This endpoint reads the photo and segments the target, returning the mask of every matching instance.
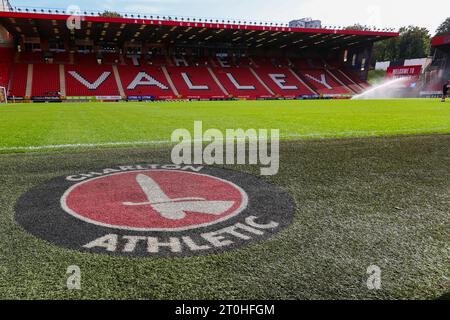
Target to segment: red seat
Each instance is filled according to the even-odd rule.
[[[18,63],[20,64],[14,64],[13,68],[12,77],[12,83],[10,89],[9,95],[12,96],[20,97],[24,97],[26,92],[27,80],[28,68],[28,64]]]
[[[119,66],[118,68],[126,96],[153,96],[159,99],[172,99],[176,98],[175,94],[173,93],[161,68],[157,67],[141,66],[142,67],[126,66]]]
[[[75,64],[84,65],[93,65],[98,64],[97,58],[96,58],[95,54],[91,53],[75,53],[74,56],[74,62]]]
[[[19,56],[19,61],[22,63],[44,63],[43,53],[41,52],[21,52]]]
[[[155,67],[159,67],[164,66],[168,64],[166,56],[162,55],[155,55],[157,56],[153,56],[149,58],[148,59],[147,64]]]
[[[59,52],[54,54],[53,63],[56,64],[66,64],[70,63],[70,54],[67,52]]]
[[[300,70],[301,75],[315,88],[318,93],[327,95],[352,94],[352,92],[342,85],[327,72],[327,71],[323,69],[319,70],[313,69],[311,70]]]
[[[7,88],[9,84],[11,69],[11,64],[9,63],[0,63],[0,86]]]
[[[288,68],[279,68],[266,66],[264,67],[256,68],[254,69],[259,76],[270,89],[277,95],[281,97],[290,98],[294,98],[303,95],[310,95],[315,94],[311,90],[307,88],[305,84],[298,80],[291,72]]]
[[[59,65],[53,64],[33,64],[33,69],[32,96],[55,96],[60,90]],[[41,81],[44,77],[45,81]]]
[[[102,54],[103,58],[103,61],[101,61],[105,64],[120,64],[121,60],[120,58],[120,54],[116,53],[104,53]]]
[[[316,64],[318,62],[312,59],[292,59],[290,60],[294,67],[294,68],[302,70],[307,70],[316,69],[318,68]]]
[[[70,65],[66,66],[66,92],[67,96],[120,96],[119,92],[113,72],[112,66],[106,65],[90,64],[92,65]]]
[[[143,65],[145,64],[141,57],[137,55],[133,55],[135,56],[126,56],[124,59],[126,65],[131,66],[136,66]]]
[[[273,97],[264,87],[258,80],[254,75],[249,68],[243,67],[232,67],[230,68],[215,68],[214,71],[218,79],[221,83],[232,96],[238,98],[252,99],[263,98],[268,98]]]
[[[0,47],[0,63],[7,63],[12,64],[13,60],[14,52],[13,48],[5,47]]]
[[[253,66],[253,64],[252,60],[248,57],[240,57],[236,58],[236,61],[239,66]]]
[[[13,62],[14,50],[13,48],[5,47],[0,47],[0,86],[5,87],[7,90],[10,84],[11,75],[13,67]]]
[[[363,80],[352,71],[347,69],[342,69],[342,73],[343,72],[355,82],[359,85],[363,87],[364,88],[369,88],[370,86],[371,85],[367,82]]]
[[[168,70],[170,76],[180,94],[185,98],[190,99],[198,99],[211,98],[222,99],[227,97],[214,80],[206,67],[169,67]]]
[[[267,58],[263,58],[259,57],[258,58],[254,57],[250,59],[253,61],[254,65],[254,67],[258,68],[259,67],[264,67],[268,68],[275,67],[271,59]]]
[[[348,87],[354,92],[357,93],[361,93],[363,90],[363,88],[359,85],[356,83],[339,69],[334,69],[336,70],[330,70],[333,74],[336,77],[343,83]]]

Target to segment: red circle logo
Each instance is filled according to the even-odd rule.
[[[229,219],[239,214],[247,207],[248,197],[245,191],[236,185],[228,181],[208,175],[190,172],[165,170],[144,170],[109,175],[84,181],[73,186],[61,197],[61,205],[64,210],[76,218],[89,223],[110,228],[139,231],[182,231],[212,225]]]

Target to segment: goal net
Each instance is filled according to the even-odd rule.
[[[0,87],[0,103],[5,103],[9,102],[7,100],[6,88],[4,87]]]

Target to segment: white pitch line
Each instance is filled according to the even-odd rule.
[[[438,127],[436,128],[426,128],[416,129],[418,128],[410,129],[390,130],[358,131],[336,132],[326,132],[303,134],[291,133],[285,136],[288,137],[298,137],[302,138],[313,137],[318,137],[325,136],[323,137],[336,136],[345,136],[366,137],[375,135],[379,134],[400,133],[421,132],[434,132],[438,133],[440,131],[450,131],[450,127]],[[363,136],[356,136],[360,134]]]
[[[0,151],[32,151],[47,150],[73,148],[90,148],[114,146],[125,146],[148,145],[156,145],[173,144],[177,143],[169,140],[155,140],[153,141],[139,141],[117,142],[92,143],[80,144],[61,144],[55,145],[33,146],[0,147]],[[408,129],[376,131],[358,131],[336,132],[324,132],[304,134],[291,133],[289,134],[280,136],[281,139],[292,138],[326,137],[346,136],[359,137],[364,137],[382,134],[395,133],[404,133],[406,134],[412,132],[436,132],[445,130],[450,132],[450,127],[440,127],[438,128]],[[190,141],[186,141],[186,143],[202,142],[204,141],[192,140]]]
[[[64,144],[54,145],[32,146],[0,147],[0,151],[9,151],[30,150],[38,150],[53,149],[76,148],[93,148],[97,147],[118,146],[143,145],[148,145],[167,144],[172,143],[169,141],[136,141],[132,142],[110,142],[100,143],[78,144]]]

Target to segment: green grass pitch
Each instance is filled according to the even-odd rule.
[[[194,120],[202,120],[205,128],[214,128],[223,129],[232,128],[279,129],[283,139],[291,140],[328,137],[354,137],[450,132],[450,107],[435,100],[351,101],[347,100],[337,101],[319,100],[321,101],[261,101],[235,102],[147,103],[85,104],[9,105],[0,107],[0,152],[17,151],[15,147],[31,147],[79,144],[97,144],[163,141],[170,140],[171,132],[178,128],[193,128]]]
[[[450,104],[435,100],[343,101],[300,101],[80,104],[34,104],[0,105],[0,299],[436,299],[450,293]],[[297,208],[293,224],[269,240],[252,246],[215,255],[175,259],[133,259],[81,253],[52,245],[27,233],[14,219],[16,201],[28,190],[53,178],[88,170],[126,164],[170,162],[170,146],[158,142],[169,140],[172,130],[179,128],[192,129],[194,120],[202,120],[205,128],[272,128],[279,129],[283,139],[280,150],[280,173],[275,176],[262,178],[288,192],[295,200]],[[382,290],[368,291],[366,270],[369,265],[378,265],[382,271]],[[70,291],[66,289],[67,266],[78,265],[82,272],[81,290]],[[259,167],[240,165],[231,169],[259,175]]]

